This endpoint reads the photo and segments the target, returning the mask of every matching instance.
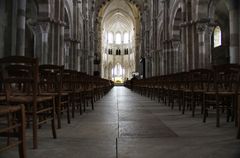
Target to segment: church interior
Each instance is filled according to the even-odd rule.
[[[0,158],[160,158],[240,158],[240,152],[240,0],[235,0],[0,0]]]

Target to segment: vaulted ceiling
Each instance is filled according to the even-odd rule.
[[[136,5],[136,6],[139,10],[139,11],[143,8],[144,2],[144,1],[148,1],[146,0],[125,0],[126,2]],[[111,2],[113,0],[99,0],[96,2],[97,10],[100,11],[100,9]]]
[[[102,0],[101,6],[99,3],[100,10],[99,8],[98,16],[102,18],[101,19],[102,26],[105,30],[109,30],[109,31],[113,30],[118,31],[118,30],[127,31],[132,31],[135,29],[136,19],[139,19],[140,14],[139,12],[140,6],[135,2],[128,0],[112,0],[104,1]],[[143,1],[141,0],[136,1],[140,4],[140,1]],[[101,0],[98,2],[100,3]]]

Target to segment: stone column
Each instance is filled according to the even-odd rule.
[[[163,63],[164,71],[164,75],[167,75],[168,73],[168,54],[166,42],[164,44],[163,54],[163,58],[164,62],[163,61],[164,65]]]
[[[198,34],[199,44],[199,68],[210,68],[211,66],[211,35],[213,27],[209,26],[209,23],[207,22],[199,22],[197,25]]]
[[[49,33],[51,24],[48,22],[39,22],[39,26],[41,31],[40,34],[36,36],[37,40],[36,38],[36,49],[35,51],[37,55],[38,53],[40,57],[41,55],[40,61],[41,61],[40,63],[44,64],[48,64],[49,62],[49,58],[48,60],[49,54]],[[42,45],[39,45],[38,41],[42,41],[39,43]],[[42,50],[41,52],[37,52],[41,50]],[[37,39],[39,38],[41,37],[41,39]]]
[[[17,17],[17,28],[16,45],[16,55],[23,56],[25,55],[25,31],[26,15],[26,0],[18,0]]]
[[[197,67],[201,68],[204,68],[205,63],[204,58],[205,52],[206,54],[205,49],[205,36],[206,24],[199,23],[198,25],[197,23],[198,38],[199,45],[198,43],[199,49],[199,56],[198,54],[199,60],[199,66]]]
[[[183,25],[181,28],[182,35],[181,36],[181,42],[182,40],[181,47],[181,52],[180,50],[181,56],[181,62],[182,62],[181,66],[181,70],[182,72],[187,71],[187,69],[188,61],[186,60],[188,56],[188,53],[186,47],[187,46],[186,43],[186,32],[187,32],[185,27]]]
[[[60,49],[59,56],[59,60],[58,64],[60,65],[64,65],[64,27],[63,23],[61,23],[60,28]]]
[[[31,31],[33,32],[34,36],[34,57],[37,57],[38,58],[40,63],[43,61],[42,58],[42,50],[43,36],[41,28],[39,24],[40,23],[31,23],[30,21],[28,22],[27,23],[27,24]]]
[[[75,62],[75,70],[80,71],[80,53],[81,47],[80,46],[80,42],[77,42],[76,44],[77,50],[76,48]]]
[[[164,56],[162,48],[160,51],[160,75],[164,75]]]
[[[239,29],[238,31],[239,25],[239,7],[238,5],[239,1],[237,0],[230,0],[230,9],[229,13],[230,25],[230,63],[233,63],[240,64],[239,47]]]
[[[84,53],[83,51],[84,61],[83,60],[84,67],[83,65],[84,72],[88,73],[88,52],[89,54],[88,49],[88,25],[87,27],[88,23],[88,21],[89,20],[85,19],[83,21],[83,25],[84,29],[83,27],[84,37]]]
[[[174,67],[173,62],[173,58],[174,58],[172,53],[174,53],[172,51],[171,40],[168,40],[167,43],[167,58],[168,64],[167,73],[170,74],[172,73],[173,65]]]
[[[64,9],[65,2],[66,1],[62,0],[61,1],[60,5],[61,3],[60,9],[61,7],[60,12],[60,27],[59,25],[60,29],[60,47],[59,45],[60,49],[59,54],[59,59],[58,64],[60,65],[64,65],[64,37],[65,39],[64,34],[65,27],[64,29],[65,12]]]
[[[61,52],[60,49],[60,43],[61,29],[60,22],[58,19],[58,22],[54,24],[54,29],[55,27],[54,32],[55,30],[54,35],[54,45],[53,60],[53,64],[58,65],[59,65],[60,61],[59,63],[60,59]]]
[[[69,38],[67,42],[66,40],[64,43],[64,67],[65,69],[69,69],[70,67],[69,68],[70,63],[70,59],[68,58],[70,58],[69,53],[70,55],[70,43]]]
[[[152,55],[153,59],[152,60],[153,64],[152,71],[152,76],[157,76],[157,55],[156,50],[154,50]]]
[[[69,56],[69,67],[72,71],[74,68],[74,63],[75,65],[74,58],[75,49],[73,40],[71,38],[70,43]]]
[[[53,60],[54,56],[54,51],[55,51],[54,47],[54,43],[55,39],[54,36],[55,32],[54,23],[50,22],[48,37],[48,52],[47,57],[48,55],[47,60],[48,60],[47,63],[50,64],[54,64]]]
[[[180,67],[179,63],[181,63],[181,61],[179,61],[180,57],[179,59],[180,55],[179,57],[180,51],[179,53],[180,41],[179,40],[176,40],[172,41],[173,52],[174,56],[174,64],[173,62],[174,67],[174,71],[173,72],[175,73],[180,71]]]
[[[159,61],[160,63],[159,58],[159,51],[157,50],[156,49],[155,56],[156,60],[155,58],[156,64],[155,63],[156,67],[155,70],[156,68],[155,75],[158,76],[159,74],[159,66],[160,68],[159,63],[160,65]]]
[[[189,60],[192,60],[193,64],[192,62],[192,69],[197,69],[198,67],[198,39],[197,41],[198,37],[196,29],[196,26],[194,22],[191,27],[192,42],[192,46],[191,48],[193,49],[189,50],[192,52],[192,58]]]

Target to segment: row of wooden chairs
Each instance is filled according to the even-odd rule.
[[[25,109],[23,105],[19,105],[21,106],[11,106],[13,107],[5,106],[0,106],[0,134],[1,138],[0,147],[0,152],[4,151],[16,146],[19,146],[19,154],[20,158],[26,158],[26,149],[25,130]]]
[[[79,110],[80,114],[85,111],[90,101],[91,105],[91,108],[94,109],[94,101],[98,100],[112,88],[113,83],[108,80],[103,79],[72,70],[65,70],[63,66],[51,65],[38,65],[38,60],[34,58],[15,56],[0,58],[0,83],[1,97],[0,97],[2,104],[9,105],[7,106],[20,104],[24,105],[26,112],[27,127],[28,126],[32,125],[33,137],[33,148],[36,149],[38,145],[38,128],[50,120],[51,124],[53,138],[57,138],[55,123],[56,119],[58,128],[61,128],[61,118],[63,113],[67,112],[67,122],[70,123],[72,114],[73,119],[76,111]]]
[[[133,84],[133,89],[142,95],[146,95],[152,99],[156,99],[160,102],[161,101],[173,109],[177,104],[179,110],[184,114],[187,109],[191,110],[193,118],[196,112],[196,108],[199,108],[201,113],[203,117],[203,122],[206,122],[206,120],[209,115],[209,111],[215,110],[216,114],[216,126],[219,127],[220,125],[220,115],[224,113],[227,117],[226,118],[227,121],[235,121],[235,125],[238,126],[238,138],[240,137],[239,126],[240,128],[240,123],[238,115],[240,112],[240,107],[238,102],[238,98],[240,94],[240,65],[231,64],[227,65],[223,65],[215,66],[211,69],[200,69],[168,75],[162,76],[158,76],[150,78],[139,80],[135,80]]]

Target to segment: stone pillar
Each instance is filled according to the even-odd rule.
[[[64,67],[65,69],[69,69],[70,67],[70,55],[69,57],[70,51],[70,43],[69,38],[67,42],[66,40],[64,43]]]
[[[60,22],[58,19],[57,23],[54,23],[54,45],[53,60],[53,64],[58,65],[59,65],[60,53],[61,53],[60,50],[60,39],[61,31]]]
[[[74,61],[74,57],[75,49],[74,44],[72,39],[70,42],[69,56],[69,67],[72,71],[74,68],[75,62]]]
[[[169,44],[170,58],[170,72],[171,74],[174,73],[176,65],[173,63],[175,63],[176,55],[173,49],[172,45],[172,41],[170,41]]]
[[[83,65],[84,63],[84,72],[88,73],[89,69],[88,71],[88,59],[89,61],[88,56],[88,52],[89,54],[88,48],[89,50],[88,45],[88,21],[89,20],[85,19],[84,18],[83,23],[84,29],[83,27],[84,33],[84,50],[83,54],[84,58]]]
[[[240,64],[239,47],[239,29],[238,31],[239,25],[239,7],[238,5],[239,1],[237,0],[230,0],[230,9],[229,13],[230,25],[230,63],[236,64]]]
[[[54,56],[54,51],[55,51],[54,47],[54,43],[55,39],[54,36],[55,32],[54,23],[51,22],[49,27],[48,40],[48,53],[47,57],[48,55],[47,60],[48,60],[47,63],[50,64],[54,64],[53,60]]]
[[[164,72],[163,70],[164,75],[167,75],[168,73],[168,55],[166,42],[164,42],[163,55],[163,68]]]
[[[187,65],[188,69],[188,70],[192,70],[195,69],[195,60],[194,56],[195,48],[194,49],[195,43],[194,37],[195,35],[194,31],[193,27],[194,28],[191,21],[188,21],[186,28],[187,30],[187,44],[188,56],[187,60],[188,66]]]
[[[205,24],[198,24],[197,27],[198,35],[198,39],[199,45],[198,43],[199,47],[199,56],[198,54],[199,60],[199,66],[197,67],[201,68],[204,68],[205,63],[204,59],[205,51],[205,46],[206,48],[205,43],[205,32],[206,28]]]
[[[62,65],[64,65],[64,59],[65,61],[64,56],[64,29],[65,31],[64,27],[63,22],[60,26],[60,46],[59,59],[59,63],[57,64]]]
[[[75,70],[80,71],[80,51],[81,49],[80,44],[78,41],[76,44],[76,54],[74,55],[75,57]]]
[[[34,53],[35,51],[34,57],[37,57],[39,59],[39,63],[42,64],[48,64],[48,38],[50,26],[49,22],[38,22],[37,24],[31,25],[30,26],[32,27],[30,27],[34,33],[35,42]]]
[[[173,72],[176,73],[180,71],[180,67],[179,63],[181,63],[181,61],[179,61],[180,57],[179,59],[180,55],[179,57],[180,52],[179,49],[180,45],[180,41],[178,40],[174,40],[176,41],[172,41],[172,43],[173,51],[172,49],[174,56],[174,60],[173,64],[174,68]]]
[[[186,22],[185,24],[186,20],[186,9],[185,0],[182,0],[182,21],[183,23],[181,25],[181,43],[182,41],[181,48],[181,54],[182,62],[181,60],[182,64],[181,69],[182,72],[187,71],[188,71],[188,57],[187,42],[187,37]]]
[[[167,54],[168,68],[167,70],[168,74],[172,74],[173,72],[172,71],[174,66],[173,63],[174,58],[172,50],[171,41],[169,41],[171,40],[167,41]]]
[[[153,53],[152,57],[153,55],[153,60],[152,61],[154,64],[152,68],[152,72],[153,70],[152,75],[153,76],[157,76],[157,55],[156,50],[155,49]]]
[[[198,42],[197,38],[198,40],[198,35],[196,30],[196,26],[194,22],[191,27],[192,43],[191,50],[192,54],[192,58],[189,60],[192,60],[193,64],[192,62],[192,69],[197,69],[198,67]]]
[[[211,66],[211,38],[212,28],[213,27],[209,26],[209,23],[205,23],[199,22],[197,25],[198,34],[199,46],[199,68],[210,68]]]
[[[25,31],[26,15],[26,0],[18,0],[17,17],[17,28],[16,45],[16,55],[23,56],[25,55]]]
[[[159,74],[159,54],[157,50],[156,49],[155,56],[155,62],[156,60],[155,67],[155,76],[158,76]]]
[[[59,24],[60,32],[60,43],[59,48],[60,46],[59,50],[60,48],[59,55],[59,59],[58,64],[60,65],[64,65],[64,37],[65,39],[64,34],[64,32],[65,28],[64,28],[65,12],[64,7],[65,3],[64,5],[65,1],[63,0],[61,0],[60,7],[60,26]]]

